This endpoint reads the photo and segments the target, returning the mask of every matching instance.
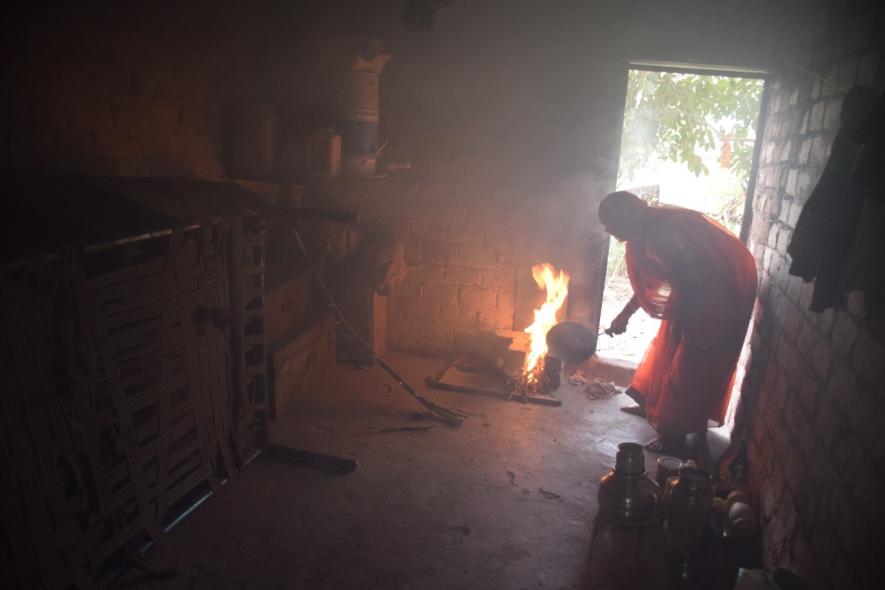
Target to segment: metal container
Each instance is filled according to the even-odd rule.
[[[351,70],[345,75],[341,98],[341,109],[338,124],[343,140],[343,153],[350,155],[376,155],[379,150],[380,88],[379,77],[386,63],[391,59],[391,55],[385,51],[380,41],[374,40],[367,40],[356,55]],[[370,172],[361,172],[351,168],[350,172],[356,175],[374,174],[375,166],[373,158]],[[351,158],[350,165],[357,165],[362,162],[368,167],[369,161],[355,161]]]
[[[642,444],[630,442],[619,444],[615,465],[611,472],[603,477],[600,482],[599,495],[600,512],[602,517],[616,524],[631,526],[637,526],[649,524],[654,521],[657,503],[660,489],[647,473]]]
[[[560,322],[554,326],[547,332],[546,339],[550,355],[557,357],[566,363],[574,364],[581,363],[588,359],[594,352],[598,338],[596,334],[581,324],[574,322]]]
[[[710,519],[714,490],[706,471],[695,466],[685,466],[680,472],[678,478],[670,478],[667,486],[670,490],[668,502],[667,530],[670,537],[675,546],[685,549],[689,549],[698,545],[702,540]]]
[[[374,153],[379,147],[379,124],[377,120],[372,122],[341,120],[338,125],[342,133],[344,149],[349,154],[367,154]]]
[[[343,157],[343,172],[346,176],[353,177],[370,177],[376,174],[377,154],[345,154]]]
[[[658,484],[661,491],[658,503],[658,512],[662,519],[666,520],[669,512],[669,503],[673,488],[677,482],[679,472],[686,464],[677,458],[671,457],[660,457],[657,461],[657,469],[655,475],[655,480]]]
[[[656,463],[657,467],[655,476],[655,480],[659,487],[663,490],[666,485],[669,478],[673,476],[677,476],[684,465],[683,461],[674,457],[664,456],[659,458],[658,458]]]

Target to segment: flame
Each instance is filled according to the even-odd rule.
[[[545,263],[532,266],[532,275],[538,287],[546,290],[546,300],[539,309],[534,310],[534,322],[523,330],[530,335],[530,348],[526,354],[523,371],[528,383],[536,383],[538,379],[539,364],[546,354],[548,349],[546,342],[546,334],[558,321],[556,317],[568,294],[569,275],[563,270],[557,272],[551,264]]]

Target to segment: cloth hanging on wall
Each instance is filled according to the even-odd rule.
[[[868,317],[885,317],[885,273],[881,272],[885,264],[885,93],[876,100],[851,137],[861,145],[853,169],[853,180],[866,189],[859,224],[851,248],[840,288],[844,292],[855,290],[863,292],[865,309]]]
[[[820,313],[828,308],[844,308],[847,291],[853,287],[843,279],[854,242],[868,190],[855,179],[854,168],[860,149],[853,139],[853,133],[876,97],[876,91],[870,87],[857,86],[848,91],[843,101],[841,113],[841,125],[832,145],[831,153],[819,180],[809,197],[801,213],[787,251],[792,258],[790,274],[802,277],[806,282],[814,279],[814,289],[810,309]]]
[[[860,146],[859,152],[854,165],[853,175],[857,182],[874,191],[873,198],[885,199],[885,153],[885,94],[881,94],[859,123],[852,134],[852,140]]]

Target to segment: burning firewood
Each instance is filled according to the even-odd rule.
[[[520,395],[525,399],[527,395],[547,394],[557,389],[560,384],[561,363],[558,358],[548,355],[547,334],[550,329],[557,324],[557,314],[562,307],[568,294],[569,275],[563,270],[557,271],[548,263],[532,266],[532,275],[538,287],[546,291],[546,299],[539,309],[534,310],[534,321],[523,330],[529,336],[527,349],[520,378],[515,384],[513,395]]]

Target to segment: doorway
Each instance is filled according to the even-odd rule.
[[[650,204],[673,205],[698,210],[722,223],[737,236],[746,237],[752,211],[747,197],[753,192],[759,141],[761,110],[764,103],[765,81],[763,72],[733,72],[634,65],[629,69],[617,188],[635,193]],[[600,336],[596,352],[601,359],[634,366],[639,364],[660,323],[640,309],[631,319],[626,333],[615,337]],[[632,295],[624,257],[625,245],[612,238],[610,242],[599,329],[606,329]]]

